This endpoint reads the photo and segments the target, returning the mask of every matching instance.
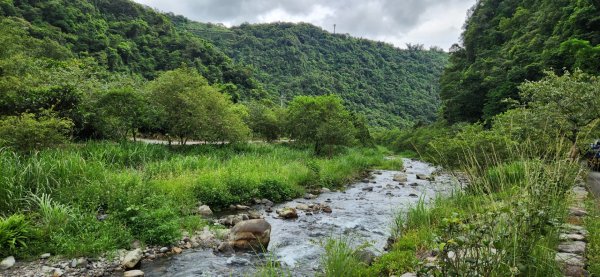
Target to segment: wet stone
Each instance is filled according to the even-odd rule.
[[[574,233],[572,234],[560,234],[559,238],[563,241],[585,241],[586,239],[586,237],[580,234]]]

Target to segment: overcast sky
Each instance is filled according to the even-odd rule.
[[[238,25],[244,22],[259,23],[283,21],[288,22],[308,22],[333,32],[333,24],[337,24],[336,33],[348,33],[353,36],[389,42],[404,49],[406,43],[419,43],[427,46],[438,46],[447,50],[454,43],[458,42],[462,27],[466,17],[467,11],[477,0],[327,0],[281,0],[277,1],[269,0],[133,0],[165,12],[172,12],[202,22],[222,23],[227,26]]]

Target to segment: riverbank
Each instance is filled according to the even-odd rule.
[[[118,249],[129,248],[132,241],[139,240],[142,247],[148,245],[175,246],[182,237],[182,231],[193,233],[210,224],[198,214],[199,201],[216,211],[234,204],[250,204],[253,198],[266,198],[276,202],[294,198],[321,187],[335,188],[362,176],[365,171],[374,166],[399,167],[400,161],[384,161],[384,149],[370,149],[348,148],[331,158],[315,157],[310,150],[284,145],[271,145],[265,144],[247,145],[171,147],[138,143],[88,143],[81,145],[70,145],[60,149],[47,150],[24,156],[4,150],[0,151],[0,166],[2,173],[0,180],[0,203],[4,216],[1,227],[15,233],[16,240],[6,239],[2,243],[2,258],[13,254],[18,260],[37,260],[44,252],[70,259],[84,257],[93,258]]]

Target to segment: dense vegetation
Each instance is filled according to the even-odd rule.
[[[564,68],[572,71],[577,68],[590,74],[600,74],[600,19],[600,4],[596,1],[561,0],[557,1],[523,0],[506,1],[492,0],[480,0],[472,9],[464,30],[461,43],[452,47],[449,66],[445,71],[441,79],[441,97],[444,103],[443,116],[451,123],[467,121],[474,122],[483,119],[488,120],[510,107],[503,100],[507,98],[518,99],[518,86],[526,80],[537,81],[544,76],[543,70],[553,70],[561,74]]]
[[[390,127],[409,126],[417,122],[434,122],[439,106],[439,92],[438,79],[447,61],[447,54],[438,48],[425,50],[419,45],[410,45],[406,51],[385,43],[354,38],[344,34],[332,34],[318,27],[304,23],[243,24],[229,29],[219,25],[192,22],[180,17],[173,17],[179,26],[211,41],[237,62],[251,66],[256,70],[256,78],[261,81],[276,100],[286,102],[298,95],[320,95],[334,93],[341,96],[352,111],[365,113],[369,123],[374,125]]]

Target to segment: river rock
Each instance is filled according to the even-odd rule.
[[[55,277],[59,277],[63,275],[65,273],[59,268],[52,267],[46,266],[42,266],[42,272],[44,272],[44,275],[49,276]]]
[[[43,259],[47,259],[51,257],[51,254],[49,253],[45,253],[41,255],[40,258]]]
[[[419,184],[415,182],[415,183],[408,184],[412,187],[420,186],[419,185]]]
[[[559,239],[563,241],[584,241],[586,240],[585,236],[584,236],[580,234],[575,234],[560,234]]]
[[[254,219],[252,220],[242,221],[235,225],[231,230],[229,237],[229,242],[234,249],[251,249],[255,250],[264,249],[266,250],[270,241],[271,226],[265,219]]]
[[[298,218],[298,216],[295,208],[286,207],[282,209],[279,209],[275,212],[282,218],[287,219],[291,219]]]
[[[160,253],[165,253],[169,251],[169,248],[167,247],[161,247],[159,250]]]
[[[356,252],[356,255],[360,261],[367,265],[371,265],[372,263],[375,259],[377,257],[373,252],[366,249],[363,249]]]
[[[555,257],[555,261],[561,264],[576,266],[583,266],[585,265],[584,258],[581,256],[576,254],[570,253],[558,252]]]
[[[222,253],[228,254],[234,252],[234,250],[232,244],[233,243],[227,242],[221,242],[217,248],[217,252],[218,251]]]
[[[563,242],[558,245],[558,250],[562,252],[577,254],[583,254],[585,251],[586,247],[586,243],[581,241],[570,241],[568,242]]]
[[[297,204],[296,207],[297,210],[307,211],[311,209],[310,208],[309,205],[308,205],[301,203],[299,204]]]
[[[137,248],[127,253],[127,254],[121,263],[121,266],[125,269],[129,269],[133,268],[139,263],[143,256],[143,252],[141,249]]]
[[[142,277],[144,276],[144,272],[140,270],[132,270],[124,272],[124,277]]]
[[[207,205],[202,205],[198,207],[198,214],[202,216],[211,216],[213,213],[209,206]]]
[[[321,207],[321,210],[325,213],[332,213],[332,208],[329,206],[328,206],[325,205]]]
[[[248,215],[246,214],[239,214],[237,215],[229,215],[225,217],[218,220],[217,222],[220,224],[227,226],[233,226],[238,223],[242,221],[250,219]]]
[[[321,193],[327,193],[331,192],[331,190],[327,188],[323,187],[322,189],[321,187]]]
[[[416,197],[414,198],[418,197],[418,195],[413,193],[409,194],[409,197]]]
[[[241,205],[237,204],[239,205],[235,205],[235,208],[236,210],[245,211],[250,209],[250,207],[245,205]]]
[[[14,257],[12,256],[10,256],[4,259],[0,262],[0,268],[3,269],[7,269],[13,266],[14,266],[15,262],[16,262]]]
[[[408,180],[407,175],[402,173],[398,173],[393,176],[393,180],[397,182],[407,182]]]
[[[365,191],[372,192],[374,188],[370,186],[366,186],[368,187],[365,187],[361,190]]]
[[[171,251],[175,254],[180,254],[183,250],[181,248],[177,247],[173,247]]]
[[[405,273],[400,276],[401,277],[417,277],[417,274],[409,272],[407,273]]]
[[[248,212],[248,215],[249,219],[261,219],[262,217],[262,216],[258,211],[252,210]]]
[[[569,210],[570,215],[575,216],[585,216],[589,213],[583,209],[575,207],[570,207]]]
[[[416,174],[416,178],[422,180],[430,180],[431,178],[431,177],[424,174]]]
[[[317,196],[310,193],[308,193],[304,195],[304,198],[308,200],[317,198]]]

